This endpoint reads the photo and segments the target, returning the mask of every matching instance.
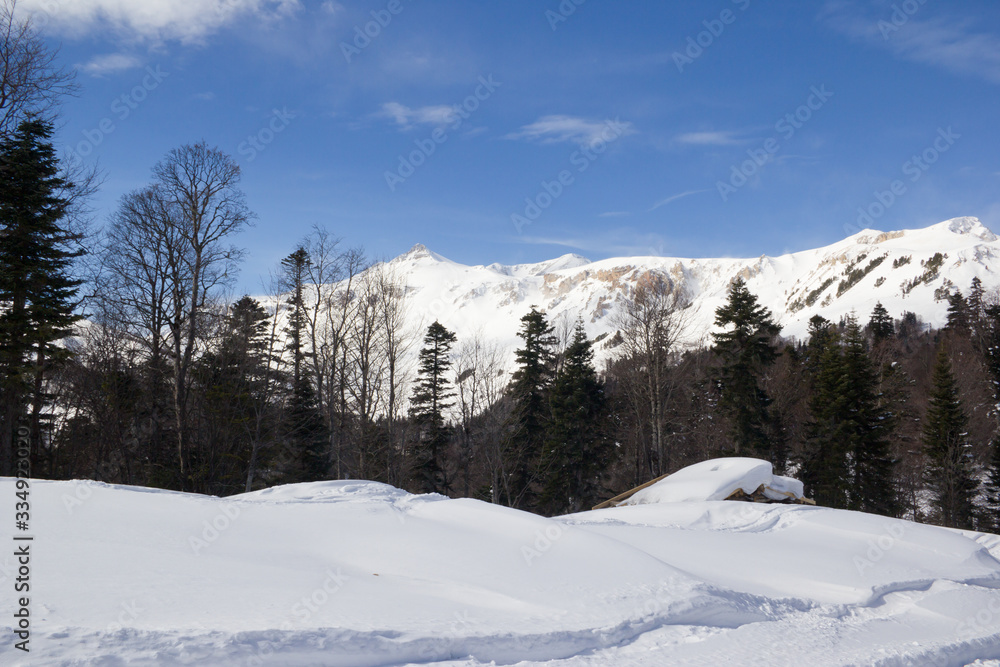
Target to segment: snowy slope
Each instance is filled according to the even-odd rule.
[[[443,258],[419,245],[389,263],[407,284],[413,325],[421,330],[437,318],[463,340],[478,332],[512,350],[517,346],[518,319],[534,305],[546,311],[552,324],[573,323],[580,316],[591,338],[614,333],[616,312],[638,283],[661,277],[691,305],[686,342],[694,346],[706,341],[713,324],[715,310],[724,303],[731,281],[741,275],[751,290],[774,313],[786,336],[806,337],[809,318],[818,313],[834,322],[854,311],[864,323],[879,300],[894,318],[912,310],[931,324],[942,326],[946,317],[948,288],[966,291],[976,275],[988,290],[1000,287],[1000,239],[973,217],[950,220],[924,229],[890,232],[866,230],[828,247],[775,257],[744,259],[690,259],[655,257],[632,257],[591,262],[575,254],[537,264],[509,266],[465,266]],[[935,269],[933,257],[940,252],[941,265]],[[847,280],[853,269],[857,281]],[[597,346],[598,358],[607,353]]]
[[[13,649],[13,556],[1,555],[0,665],[514,665],[961,665],[1000,658],[1000,538],[821,508],[710,501],[639,505],[548,519],[475,501],[412,495],[378,483],[345,481],[285,486],[226,499],[94,483],[37,481],[32,484],[31,654]],[[0,511],[3,526],[13,526],[13,501]],[[14,498],[13,481],[2,479],[0,496]]]

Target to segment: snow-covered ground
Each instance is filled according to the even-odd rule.
[[[10,536],[1,556],[0,665],[339,665],[355,667],[398,664],[603,666],[660,665],[996,665],[1000,654],[1000,537],[954,531],[868,515],[813,507],[706,501],[643,504],[549,519],[475,501],[416,496],[378,483],[341,481],[287,486],[226,499],[96,483],[35,481],[31,489],[30,655],[16,649],[12,625],[17,565]],[[0,480],[0,522],[14,527],[14,482]]]

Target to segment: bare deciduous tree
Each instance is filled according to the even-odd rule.
[[[119,301],[121,321],[136,332],[136,340],[145,340],[155,361],[162,352],[172,369],[172,397],[181,488],[187,488],[188,464],[187,440],[190,381],[189,375],[217,295],[232,279],[243,252],[227,243],[228,237],[242,230],[252,219],[239,186],[240,168],[227,154],[201,143],[172,150],[153,170],[154,185],[124,197],[112,221],[106,246],[106,302]]]
[[[676,347],[684,332],[684,311],[678,294],[667,280],[660,276],[651,275],[645,280],[639,281],[632,297],[617,314],[615,323],[619,327],[622,338],[621,355],[632,360],[630,377],[625,379],[624,387],[636,411],[647,415],[650,441],[650,451],[656,459],[650,462],[650,471],[655,477],[670,470],[670,453],[666,445],[666,409],[673,386],[670,377],[670,367],[674,364]]]
[[[17,10],[17,0],[1,0],[0,5],[0,30],[3,36],[0,45],[0,134],[9,134],[28,114],[36,114],[50,119],[61,97],[72,94],[76,91],[75,74],[56,65],[57,52],[49,48],[38,35],[30,19]]]

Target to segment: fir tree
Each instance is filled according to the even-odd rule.
[[[969,307],[967,302],[960,291],[956,291],[947,298],[949,303],[946,327],[953,332],[964,335],[969,333],[970,329],[970,324]]]
[[[895,462],[891,452],[889,438],[896,425],[894,415],[883,406],[878,390],[879,375],[868,354],[861,328],[853,316],[848,319],[844,338],[842,391],[844,395],[838,404],[844,409],[842,420],[844,434],[850,448],[851,484],[849,490],[850,508],[860,511],[897,517],[900,510],[893,477]]]
[[[878,302],[872,312],[867,328],[873,339],[876,345],[893,337],[895,330],[893,320],[881,302]]]
[[[316,393],[308,373],[304,371],[303,365],[310,355],[305,346],[306,332],[306,316],[304,298],[305,282],[310,261],[304,248],[300,248],[282,260],[285,284],[291,293],[287,302],[291,307],[286,330],[288,337],[287,350],[292,353],[293,367],[291,390],[285,413],[284,435],[289,448],[290,478],[295,481],[316,481],[326,478],[329,464],[330,433],[329,428],[320,411]]]
[[[614,447],[608,435],[608,410],[602,382],[598,378],[593,366],[593,353],[581,323],[578,323],[571,343],[565,351],[562,365],[553,383],[550,393],[551,419],[547,430],[541,468],[544,482],[539,504],[545,512],[554,515],[580,511],[591,507],[598,502],[601,495],[600,476],[612,462]]]
[[[734,453],[751,455],[755,454],[770,460],[779,468],[783,467],[784,461],[775,460],[776,443],[770,410],[771,399],[761,385],[765,372],[776,361],[778,353],[772,343],[780,332],[780,327],[774,323],[770,311],[758,303],[756,296],[750,293],[742,279],[737,279],[731,286],[727,303],[716,311],[715,325],[729,330],[712,334],[715,342],[714,353],[723,361],[717,378],[721,395],[720,407],[732,420]]]
[[[848,446],[838,432],[837,414],[842,391],[843,365],[839,334],[824,319],[825,327],[816,322],[817,327],[811,329],[808,364],[810,421],[806,426],[806,444],[800,476],[808,492],[819,505],[844,509],[848,505],[847,492],[850,477],[847,464]]]
[[[507,502],[513,507],[529,508],[534,506],[537,469],[550,416],[548,395],[554,372],[554,354],[555,336],[544,315],[533,307],[530,312],[521,318],[522,327],[518,334],[523,341],[523,347],[515,352],[518,368],[513,375],[510,392],[514,405],[513,413],[514,425],[506,468],[510,471]]]
[[[66,196],[73,186],[59,177],[59,164],[51,142],[52,128],[48,122],[29,118],[0,143],[0,475],[11,475],[15,432],[20,425],[29,425],[33,457],[37,455],[41,437],[42,409],[48,398],[42,390],[42,377],[47,370],[67,359],[70,352],[55,343],[70,334],[78,317],[73,311],[80,281],[70,276],[73,260],[82,254],[74,248],[80,237],[66,228],[69,202]]]
[[[996,533],[1000,533],[1000,437],[994,437],[990,447],[991,455],[985,482],[985,488],[984,529]]]
[[[447,493],[450,489],[445,466],[445,456],[451,432],[445,422],[444,413],[452,404],[451,400],[455,395],[448,379],[451,362],[450,353],[457,336],[436,321],[428,327],[424,340],[424,345],[419,354],[418,378],[411,401],[410,413],[419,432],[419,441],[417,445],[414,468],[419,490],[428,493]]]
[[[931,397],[923,428],[923,448],[930,462],[926,472],[926,482],[933,495],[942,526],[972,529],[974,508],[973,501],[978,485],[971,472],[970,449],[967,439],[968,417],[964,412],[946,348],[942,345],[939,351],[933,374]]]
[[[884,408],[878,392],[878,374],[868,355],[863,333],[854,316],[846,318],[843,337],[816,330],[809,345],[817,347],[820,357],[817,370],[811,374],[810,414],[812,418],[807,428],[808,439],[801,477],[815,499],[821,505],[895,516],[899,510],[893,482],[893,460],[888,439],[895,422],[891,413]]]

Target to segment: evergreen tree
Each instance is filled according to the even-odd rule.
[[[939,351],[933,374],[931,398],[923,426],[923,446],[930,463],[926,472],[926,483],[932,492],[942,525],[950,527],[972,529],[974,509],[973,501],[978,485],[971,471],[970,448],[967,439],[968,418],[963,409],[947,352],[943,344]]]
[[[876,345],[893,337],[895,330],[893,320],[881,302],[878,302],[872,312],[867,328],[873,339]]]
[[[985,490],[984,529],[996,533],[1000,533],[1000,437],[994,437],[990,448],[991,456],[987,471],[987,476],[985,482]]]
[[[612,462],[614,446],[608,434],[609,413],[602,382],[598,378],[593,366],[593,352],[582,325],[578,323],[571,343],[565,351],[562,365],[553,383],[550,393],[551,419],[547,430],[541,468],[544,481],[539,505],[545,512],[554,515],[580,511],[591,507],[599,501],[601,494],[600,476]]]
[[[82,254],[74,248],[80,237],[67,228],[68,198],[73,186],[59,177],[59,163],[51,142],[52,126],[33,117],[19,124],[15,131],[0,142],[0,475],[11,475],[15,434],[20,425],[29,426],[33,456],[37,456],[42,430],[42,409],[48,398],[42,390],[43,373],[68,358],[69,352],[55,343],[70,334],[78,317],[73,311],[80,281],[70,276],[73,260]]]
[[[445,466],[445,456],[451,432],[445,421],[444,412],[451,407],[454,392],[448,379],[451,362],[450,354],[457,337],[436,320],[428,329],[424,339],[424,345],[419,354],[418,378],[411,401],[410,413],[420,434],[416,452],[415,471],[419,490],[426,493],[447,493],[450,489]]]
[[[838,410],[836,405],[840,398],[844,374],[839,334],[835,332],[828,321],[816,315],[811,322],[807,362],[807,375],[809,382],[809,410],[811,419],[806,426],[806,445],[804,451],[803,464],[799,474],[808,494],[820,505],[839,508],[848,507],[847,490],[849,483],[849,472],[847,464],[847,443],[838,436],[836,418]]]
[[[736,454],[757,455],[770,460],[780,469],[785,465],[775,454],[779,449],[769,409],[772,400],[760,385],[766,370],[775,363],[778,355],[773,342],[780,332],[780,327],[774,323],[770,311],[758,303],[756,296],[750,293],[742,279],[737,279],[731,286],[727,303],[716,311],[715,325],[729,330],[712,334],[715,342],[714,353],[723,361],[718,376],[718,385],[721,394],[720,407],[731,418],[733,425],[733,447]]]
[[[306,250],[302,246],[281,261],[284,272],[284,285],[291,293],[286,303],[292,307],[285,331],[288,335],[287,350],[293,354],[293,384],[298,384],[302,376],[302,365],[307,355],[304,344],[306,333],[306,316],[304,300],[304,289],[309,267],[311,263]]]
[[[851,316],[848,320],[844,338],[842,390],[844,394],[841,405],[845,410],[842,421],[851,456],[851,485],[849,489],[850,508],[860,511],[897,517],[900,510],[893,477],[895,461],[892,455],[889,438],[896,425],[895,417],[880,400],[878,373],[868,354],[862,331],[855,318]]]
[[[287,350],[292,353],[293,369],[290,394],[285,411],[284,433],[289,450],[286,460],[289,466],[289,476],[294,481],[316,481],[326,478],[329,465],[330,431],[321,413],[316,392],[308,373],[304,372],[303,365],[310,354],[305,345],[306,335],[306,316],[304,298],[304,290],[309,264],[308,253],[301,247],[282,260],[285,284],[291,293],[287,302],[291,307],[286,330],[288,337]]]
[[[817,371],[812,374],[810,405],[811,421],[807,429],[808,440],[802,473],[802,478],[819,504],[893,516],[899,512],[893,481],[893,461],[888,438],[895,424],[892,413],[885,409],[878,394],[878,374],[868,355],[863,333],[856,319],[852,316],[846,319],[844,335],[827,338],[825,345],[814,344],[822,349]],[[818,330],[812,338],[824,338]]]
[[[226,495],[249,489],[246,480],[252,476],[261,459],[259,450],[264,433],[271,388],[272,362],[266,332],[269,315],[260,303],[245,295],[231,307],[225,320],[218,349],[207,352],[199,361],[196,374],[204,392],[204,410],[210,418],[204,438],[214,441],[208,448],[215,455],[205,463],[217,469],[201,474],[217,486],[201,487],[211,494]]]
[[[947,298],[949,303],[946,327],[952,331],[959,334],[965,334],[969,333],[970,327],[970,316],[968,303],[960,291],[956,291]]]
[[[524,342],[522,347],[515,352],[518,368],[513,375],[510,392],[513,403],[513,431],[507,456],[506,468],[510,477],[506,491],[508,505],[522,509],[534,507],[537,470],[550,417],[548,395],[554,372],[554,357],[553,350],[556,340],[544,314],[532,307],[531,311],[521,318],[522,327],[518,335]]]

